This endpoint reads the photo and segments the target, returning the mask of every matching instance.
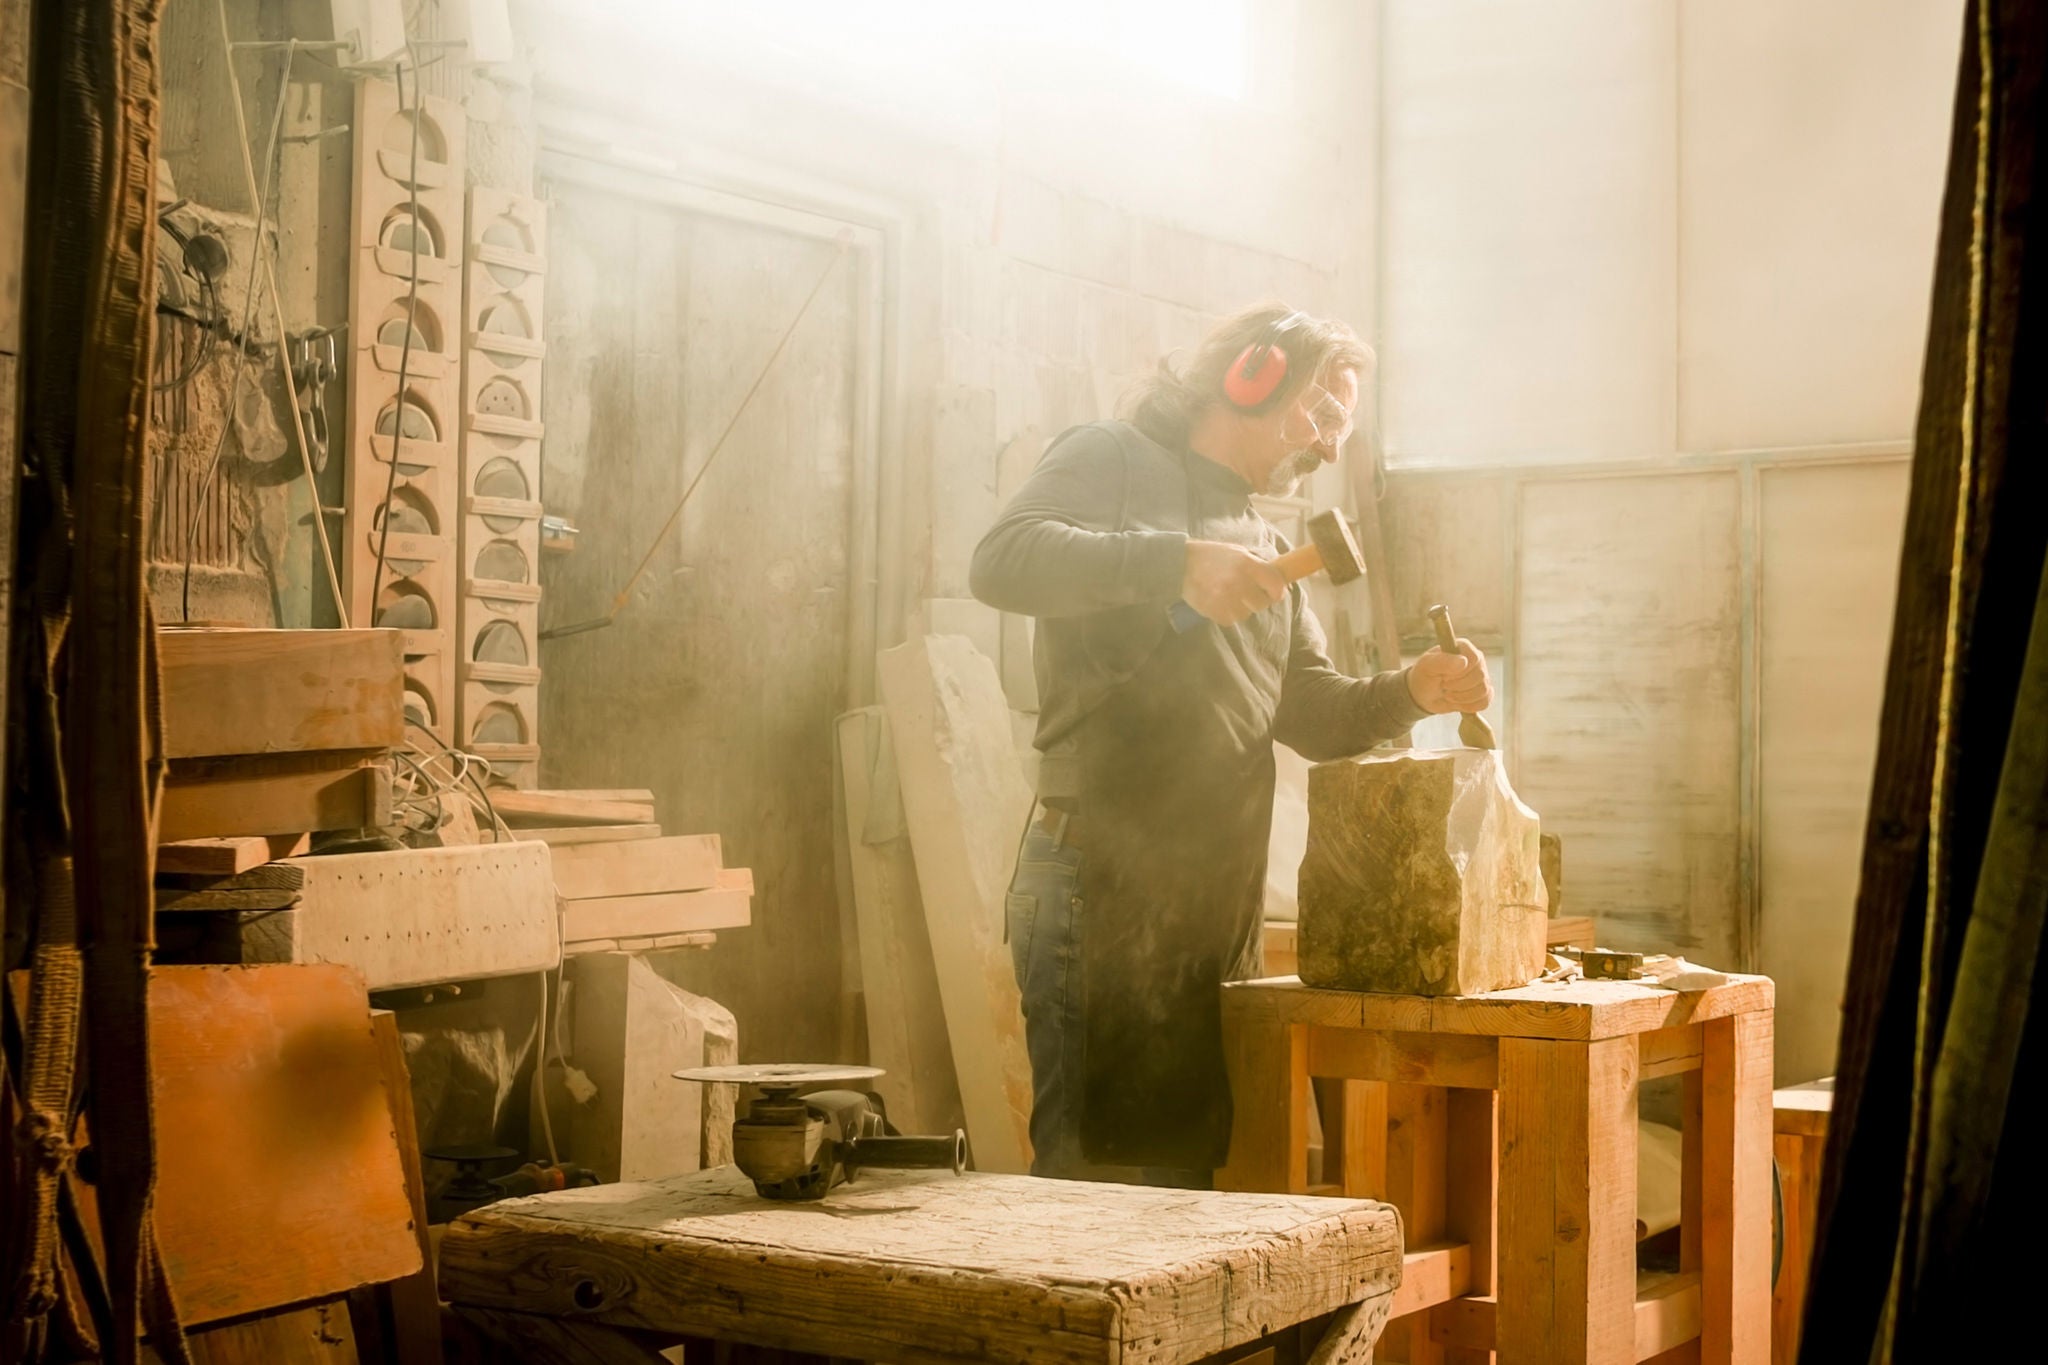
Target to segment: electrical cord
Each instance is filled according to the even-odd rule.
[[[401,348],[393,427],[391,460],[379,516],[378,538],[369,604],[372,624],[377,620],[377,606],[383,577],[408,405],[409,364],[417,316],[419,245],[423,229],[419,209],[418,166],[420,131],[423,101],[416,57],[409,42],[406,55],[413,70],[413,108],[411,112],[408,182],[409,247],[410,263],[404,333]],[[403,73],[406,66],[393,66],[400,110],[405,110]]]
[[[476,767],[489,771],[488,761],[454,748],[419,721],[408,715],[405,722],[421,732],[455,762],[459,764],[461,773],[476,792],[476,803],[487,814],[491,822],[495,842],[512,842],[510,830],[498,813],[488,794],[488,790],[476,775]]]

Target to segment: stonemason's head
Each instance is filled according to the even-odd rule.
[[[1284,305],[1263,305],[1220,322],[1189,358],[1169,357],[1128,393],[1121,414],[1148,436],[1171,449],[1190,449],[1237,472],[1257,491],[1286,494],[1321,463],[1334,461],[1350,430],[1373,354],[1350,328],[1340,322],[1315,318]]]

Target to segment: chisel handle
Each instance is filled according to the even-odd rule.
[[[1469,747],[1489,750],[1497,748],[1497,742],[1489,724],[1477,713],[1464,713],[1461,718],[1458,729],[1460,741]],[[1430,608],[1428,614],[1434,626],[1439,647],[1446,654],[1460,653],[1447,606],[1437,605]]]

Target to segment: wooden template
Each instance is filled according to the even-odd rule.
[[[540,843],[504,843],[313,857],[295,860],[307,873],[298,909],[243,919],[243,961],[342,963],[357,970],[372,990],[549,970],[559,962],[559,932],[548,848]]]
[[[497,774],[522,787],[534,786],[538,768],[538,627],[541,476],[543,325],[546,260],[546,204],[535,198],[479,185],[469,191],[464,242],[460,456],[461,484],[458,731],[463,747],[491,761]]]
[[[357,84],[353,215],[356,247],[351,284],[348,471],[344,507],[344,584],[351,622],[403,629],[407,712],[446,742],[455,742],[459,504],[455,454],[460,424],[459,358],[465,115],[457,104],[407,91],[404,108],[392,82],[368,78]],[[385,557],[381,578],[376,564],[380,545]]]
[[[1016,757],[1006,699],[992,664],[960,636],[927,636],[879,653],[878,666],[900,778],[903,803],[955,1066],[977,1170],[1022,1171],[1028,1168],[1032,1085],[1014,969],[1004,935],[1004,899],[1017,839],[1034,799]]]
[[[392,748],[403,743],[401,640],[397,632],[374,630],[284,630],[164,627],[158,631],[166,755],[171,758],[318,750]]]
[[[663,832],[658,824],[602,824],[573,826],[510,828],[511,837],[516,840],[542,842],[556,848],[624,840],[639,840],[659,838]]]

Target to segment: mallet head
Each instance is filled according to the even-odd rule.
[[[1320,554],[1324,568],[1333,584],[1343,584],[1359,578],[1364,572],[1363,556],[1348,524],[1339,510],[1329,509],[1310,516],[1306,524],[1310,538]]]

